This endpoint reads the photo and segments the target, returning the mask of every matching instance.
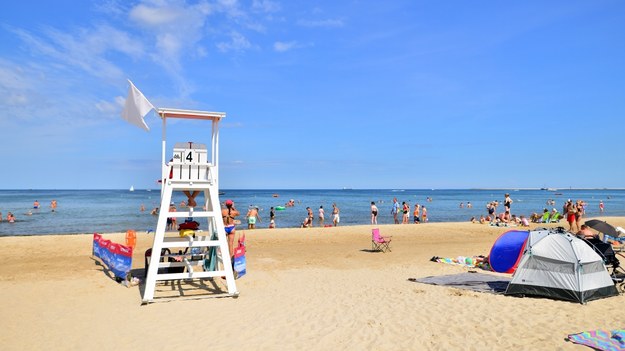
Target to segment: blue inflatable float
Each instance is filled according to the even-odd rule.
[[[492,247],[489,256],[489,262],[493,271],[503,273],[512,273],[515,271],[522,256],[527,239],[529,235],[529,231],[524,231],[512,230],[502,234],[495,242]]]

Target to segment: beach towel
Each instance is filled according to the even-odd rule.
[[[616,330],[595,330],[568,335],[567,339],[574,343],[590,347],[596,350],[615,351],[625,351],[625,329],[618,329]]]
[[[491,272],[491,268],[488,262],[484,256],[476,256],[472,257],[460,256],[453,258],[448,258],[433,256],[429,261],[435,262],[453,265],[457,265],[469,268],[478,268],[486,270]]]
[[[468,290],[498,294],[502,294],[505,292],[510,281],[510,278],[481,273],[461,273],[459,274],[436,276],[432,276],[421,278],[408,278],[409,281],[427,284],[445,286]]]

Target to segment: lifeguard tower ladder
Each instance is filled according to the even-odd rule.
[[[142,301],[144,304],[154,301],[157,281],[183,280],[224,277],[227,285],[227,293],[215,294],[219,296],[238,296],[224,225],[221,216],[221,208],[219,199],[218,162],[219,121],[224,117],[226,113],[171,109],[157,109],[163,124],[162,151],[162,175],[161,204]],[[174,147],[172,160],[166,164],[166,122],[167,118],[180,118],[212,121],[211,149],[210,160],[205,145],[193,143],[177,143]],[[190,236],[170,235],[166,230],[168,217],[177,218],[207,218],[207,226],[200,222],[202,231],[196,233],[195,237]],[[178,211],[170,211],[170,205],[174,191],[204,192],[204,203]],[[221,270],[217,264],[215,270],[210,271],[203,269],[207,251],[218,247],[221,253]],[[192,299],[206,295],[192,295]],[[175,254],[176,250],[183,251],[186,253]],[[217,240],[212,236],[216,233]]]

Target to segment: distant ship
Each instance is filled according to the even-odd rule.
[[[130,189],[128,190],[131,192],[135,191],[134,190],[134,186],[131,185]]]

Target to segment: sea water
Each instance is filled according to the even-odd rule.
[[[581,199],[587,203],[587,217],[599,216],[599,200],[605,203],[605,216],[625,216],[625,190],[594,189],[590,190],[562,189],[557,191],[510,189],[485,190],[477,189],[402,189],[254,190],[233,190],[225,189],[220,197],[220,202],[231,198],[242,215],[237,218],[243,222],[237,228],[246,228],[245,214],[250,206],[258,207],[261,219],[256,228],[268,228],[270,207],[283,206],[292,198],[296,205],[276,212],[276,228],[299,227],[307,215],[306,207],[310,207],[315,215],[314,226],[320,226],[317,218],[320,205],[325,209],[325,224],[332,224],[332,204],[336,203],[340,210],[340,225],[370,224],[370,203],[375,202],[379,210],[378,224],[393,224],[391,212],[394,197],[401,203],[405,201],[410,205],[410,223],[412,223],[412,212],[416,203],[427,206],[429,222],[462,222],[486,214],[486,204],[495,200],[500,202],[499,212],[503,211],[504,194],[508,192],[513,200],[511,213],[528,217],[533,212],[542,213],[544,208],[556,208],[560,212],[565,201]],[[160,206],[160,189],[126,190],[0,190],[0,211],[4,220],[0,223],[0,236],[123,232],[132,229],[140,233],[155,230],[158,217],[150,214],[151,209]],[[177,206],[187,198],[180,192],[174,192],[173,201]],[[10,210],[18,220],[13,224],[6,221],[6,215]],[[53,213],[50,207],[51,200],[56,200],[59,205]],[[36,199],[41,205],[39,209],[34,209],[33,204]],[[548,199],[554,199],[555,206],[547,205]],[[196,202],[203,203],[203,193]],[[468,202],[472,203],[472,208],[467,207]],[[460,208],[461,201],[465,207]]]

